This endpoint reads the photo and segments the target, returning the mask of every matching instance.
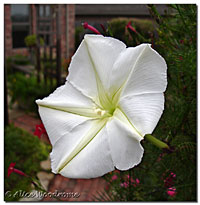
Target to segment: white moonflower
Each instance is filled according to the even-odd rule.
[[[92,178],[101,176],[115,169],[123,170],[127,170],[140,163],[143,155],[143,149],[140,143],[145,134],[151,134],[158,122],[164,109],[164,97],[163,93],[166,89],[167,81],[166,73],[167,67],[165,61],[156,51],[151,48],[149,44],[142,44],[136,47],[129,47],[128,49],[124,43],[116,39],[99,35],[85,35],[84,39],[81,43],[78,49],[72,58],[66,83],[49,96],[41,100],[36,101],[39,106],[39,112],[53,147],[50,155],[52,171],[70,178]]]

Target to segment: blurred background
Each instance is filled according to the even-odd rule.
[[[4,116],[5,136],[4,140],[5,150],[5,201],[57,201],[61,200],[68,201],[196,201],[196,85],[196,44],[197,6],[193,4],[171,5],[158,4],[154,5],[133,4],[27,4],[4,4]],[[153,48],[165,58],[168,66],[168,87],[165,94],[166,100],[164,113],[153,135],[170,146],[170,151],[161,150],[144,140],[145,155],[141,164],[132,170],[124,172],[115,171],[100,178],[88,180],[73,180],[51,173],[49,155],[51,148],[47,135],[40,121],[35,100],[49,95],[57,87],[64,84],[68,71],[68,67],[72,57],[86,33],[95,33],[93,27],[104,36],[111,36],[122,41],[128,46],[136,46],[142,43],[151,43]],[[40,182],[43,188],[49,192],[81,193],[79,197],[26,197],[17,191],[22,190],[29,193],[34,193],[41,188],[34,184],[35,180]],[[15,168],[22,171],[32,178],[17,174]],[[8,170],[15,172],[7,177]],[[14,169],[11,163],[16,163]]]

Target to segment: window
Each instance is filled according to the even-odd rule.
[[[50,5],[44,5],[46,4],[42,5],[39,5],[39,16],[42,17],[49,17],[50,15]]]
[[[39,36],[42,37],[45,43],[45,45],[50,45],[51,26],[51,6],[46,4],[40,4],[38,7],[38,13],[37,11],[38,19],[38,25],[39,23],[38,28]]]
[[[12,4],[11,7],[11,11],[12,29],[12,34],[13,48],[21,48],[26,47],[25,44],[24,40],[26,36],[30,34],[30,10],[29,5],[25,4]]]

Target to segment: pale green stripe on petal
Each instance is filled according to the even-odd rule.
[[[133,73],[136,66],[139,61],[145,50],[148,45],[147,43],[144,48],[143,47],[140,53],[137,57],[132,66],[131,67],[130,72],[126,77],[124,81],[118,89],[114,94],[112,98],[113,100],[113,102],[118,103],[119,100],[121,95],[127,84],[132,75],[132,73]]]
[[[88,53],[88,55],[92,64],[94,70],[97,86],[99,101],[102,107],[103,108],[107,110],[114,110],[114,107],[112,107],[112,103],[109,98],[101,81],[96,68],[95,65],[95,64],[92,58],[88,48],[87,42],[85,41],[86,46]]]
[[[132,130],[136,135],[138,140],[141,141],[139,140],[143,139],[143,136],[130,121],[124,112],[118,107],[118,109],[117,107],[114,113],[114,117],[115,117],[120,121],[124,123],[124,124],[130,128],[130,130]],[[135,136],[134,134],[133,136]]]
[[[69,112],[67,113],[75,114],[81,116],[92,118],[100,118],[100,116],[96,113],[94,109],[90,108],[73,107],[69,106],[62,106],[57,104],[57,105],[53,103],[49,103],[42,101],[37,101],[37,103],[39,106],[48,108],[60,111]]]
[[[60,172],[69,162],[85,148],[98,133],[103,129],[106,124],[108,119],[106,118],[104,118],[104,119],[96,121],[96,119],[93,123],[93,125],[92,127],[82,139],[79,143],[70,154],[65,160],[64,158],[64,160],[59,167],[58,172]]]

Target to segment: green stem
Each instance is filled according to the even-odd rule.
[[[145,135],[145,138],[153,144],[159,148],[164,149],[170,149],[168,145],[165,143],[157,139],[153,136],[149,134]]]

